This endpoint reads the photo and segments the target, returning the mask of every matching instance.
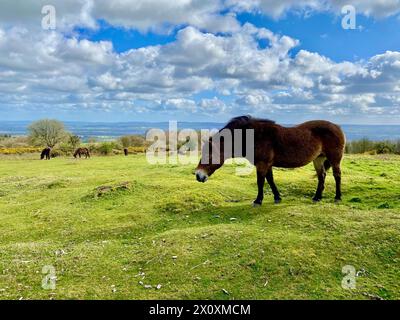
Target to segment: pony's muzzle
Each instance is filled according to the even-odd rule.
[[[196,173],[196,178],[198,182],[203,182],[203,183],[207,181],[208,177],[207,174],[206,174],[201,170],[197,170]]]

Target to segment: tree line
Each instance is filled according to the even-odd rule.
[[[28,128],[28,137],[13,137],[8,134],[0,135],[0,148],[49,147],[54,149],[54,155],[67,155],[77,148],[83,143],[79,136],[67,131],[63,123],[57,120],[46,119],[33,122]],[[120,153],[124,149],[129,149],[132,153],[140,152],[144,152],[149,145],[149,143],[143,135],[127,135],[121,137],[114,141],[102,142],[96,142],[93,138],[84,144],[92,152],[104,155],[115,153]],[[393,141],[373,141],[366,138],[358,140],[354,140],[347,142],[345,152],[349,154],[400,154],[400,139]],[[197,145],[201,144],[200,140]]]

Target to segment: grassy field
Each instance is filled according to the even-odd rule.
[[[256,195],[255,173],[248,176],[236,176],[234,165],[226,165],[205,184],[196,183],[193,165],[148,165],[144,155],[128,156],[94,157],[88,161],[60,158],[49,161],[5,156],[0,158],[0,299],[7,299],[304,299],[400,299],[400,156],[346,156],[343,165],[343,203],[334,204],[334,181],[330,171],[327,181],[324,201],[315,204],[310,200],[317,186],[312,165],[294,170],[275,170],[275,178],[284,200],[276,206],[268,189],[262,208],[252,208],[251,203]],[[47,265],[54,266],[57,279],[54,291],[42,289],[42,268]],[[343,289],[341,283],[344,276],[341,268],[346,265],[354,266],[357,271],[356,289]]]

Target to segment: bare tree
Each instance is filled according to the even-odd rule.
[[[44,119],[32,123],[28,129],[31,140],[36,143],[44,144],[48,147],[52,148],[56,145],[61,142],[67,137],[67,133],[62,122],[55,120],[48,119]]]

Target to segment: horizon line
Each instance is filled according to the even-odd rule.
[[[216,121],[196,121],[174,120],[152,121],[141,120],[133,121],[89,121],[69,120],[65,120],[53,119],[65,123],[91,123],[96,124],[94,123],[109,124],[119,124],[142,123],[155,123],[153,124],[162,123],[167,123],[171,121],[175,121],[178,123],[207,123],[224,124],[230,120],[220,122]],[[396,124],[388,124],[376,123],[372,124],[368,123],[342,123],[328,120],[326,120],[339,125],[356,125],[363,126],[361,125],[372,126],[400,126],[400,123]],[[38,119],[36,120],[0,120],[0,123],[15,123],[19,122],[21,123],[30,122],[34,122],[42,119]],[[286,123],[282,122],[276,124],[289,125],[294,125],[294,123]],[[314,120],[307,120],[302,122],[312,121]]]

